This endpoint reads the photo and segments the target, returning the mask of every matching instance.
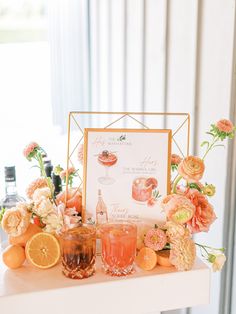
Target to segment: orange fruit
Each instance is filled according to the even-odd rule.
[[[25,247],[26,243],[33,235],[37,233],[42,232],[42,229],[38,226],[34,224],[30,224],[26,231],[21,235],[16,237],[9,236],[9,243],[13,245],[19,245]]]
[[[170,263],[169,258],[170,254],[170,250],[162,250],[157,252],[157,264],[159,264],[161,266],[169,267],[174,266]]]
[[[136,258],[136,262],[139,267],[144,270],[151,270],[156,266],[157,262],[157,257],[156,252],[152,249],[147,247],[143,247],[139,252]]]
[[[5,264],[8,268],[15,269],[21,267],[24,262],[26,257],[24,248],[18,245],[10,245],[3,251],[2,255],[2,259]]]
[[[59,242],[58,241],[55,236],[51,235],[53,234],[41,232],[36,234],[29,239],[26,245],[25,251],[26,253],[26,257],[29,262],[35,266],[40,268],[45,269],[49,268],[57,264],[59,260],[61,255]]]

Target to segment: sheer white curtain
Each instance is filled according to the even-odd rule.
[[[210,0],[206,1],[196,0],[74,0],[52,0],[49,13],[50,21],[50,36],[52,57],[53,111],[55,124],[61,125],[66,131],[66,113],[71,110],[130,111],[163,111],[190,112],[192,119],[192,152],[197,154],[199,145],[210,123],[224,117],[229,117],[231,89],[235,12],[235,1]],[[213,202],[218,218],[208,235],[202,235],[197,239],[216,247],[222,246],[223,240],[224,207],[227,200],[225,196],[227,165],[227,150],[217,152],[207,163],[207,180],[216,184],[218,193]],[[220,274],[212,274],[212,295],[210,305],[195,308],[187,311],[192,314],[219,314]]]

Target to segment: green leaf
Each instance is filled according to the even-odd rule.
[[[203,147],[205,145],[207,145],[207,149],[209,146],[209,142],[207,141],[203,141],[200,146]]]
[[[211,132],[207,132],[205,133],[214,137],[215,135]]]
[[[1,223],[3,216],[6,211],[6,208],[2,207],[0,210],[0,223]]]

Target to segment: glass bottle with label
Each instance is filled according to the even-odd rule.
[[[98,202],[96,208],[96,224],[98,225],[103,224],[108,222],[108,216],[106,204],[104,202],[102,196],[100,188],[98,191]]]
[[[10,166],[12,167],[5,167],[5,196],[0,202],[0,209],[1,211],[4,207],[6,210],[15,206],[17,204],[16,203],[25,201],[25,199],[17,194],[16,183],[16,177],[15,166]],[[3,248],[7,246],[7,234],[0,227],[0,235],[1,247]]]

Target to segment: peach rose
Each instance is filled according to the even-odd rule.
[[[27,229],[30,223],[31,214],[27,211],[27,207],[28,206],[23,203],[18,203],[17,206],[7,210],[6,211],[3,216],[2,222],[1,222],[3,230],[8,234],[13,237],[16,237],[22,235]]]
[[[223,119],[219,120],[216,124],[216,126],[220,132],[224,132],[228,134],[232,132],[234,128],[234,127],[233,123],[230,120],[226,119]]]
[[[216,219],[217,218],[214,211],[213,207],[208,201],[206,197],[197,190],[193,189],[190,189],[186,194],[186,195],[195,207],[195,212],[191,220],[187,222],[188,226],[189,229],[191,233],[206,232],[208,231],[210,226]]]
[[[176,223],[183,224],[184,224],[190,220],[193,216],[195,211],[195,207],[194,206],[189,199],[182,195],[172,194],[163,199],[162,203],[162,207],[166,213],[167,217],[167,219]]]
[[[190,182],[197,182],[202,178],[205,168],[205,166],[203,160],[198,157],[194,156],[189,156],[185,158],[184,158],[180,164],[179,163],[178,170],[179,174],[185,179]]]

